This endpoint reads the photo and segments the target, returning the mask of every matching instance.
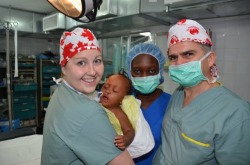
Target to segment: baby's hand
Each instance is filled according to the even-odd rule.
[[[114,144],[120,149],[123,150],[127,147],[126,144],[126,140],[124,136],[122,135],[117,135],[115,138]]]

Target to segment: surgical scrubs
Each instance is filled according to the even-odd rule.
[[[161,142],[161,131],[163,118],[167,108],[168,103],[170,99],[171,95],[167,93],[163,92],[147,109],[144,109],[141,107],[144,117],[148,123],[151,129],[152,133],[154,137],[155,142],[155,146],[152,151],[138,158],[134,159],[134,161],[136,164],[137,165],[152,165],[152,161],[155,154]]]
[[[64,83],[62,83],[54,92],[47,109],[44,126],[43,141],[41,163],[43,165],[81,165],[85,164],[94,165],[104,165],[117,156],[122,152],[113,144],[114,138],[116,134],[105,112],[97,102],[91,100],[84,95],[74,90]]]
[[[182,87],[179,87],[172,96],[163,122],[162,137],[162,143],[155,156],[153,162],[154,165],[195,165],[199,164],[210,165],[220,164],[227,165],[250,165],[250,108],[249,103],[241,99],[225,87],[219,86],[203,93],[196,97],[189,105],[182,107],[184,98],[184,92]]]

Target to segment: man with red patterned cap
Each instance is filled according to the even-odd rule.
[[[183,19],[170,28],[167,36],[169,67],[169,77],[180,85],[175,91],[171,97],[168,107],[167,112],[164,117],[161,136],[162,136],[162,143],[155,156],[153,162],[154,165],[195,165],[199,164],[210,165],[215,165],[219,164],[226,165],[250,165],[250,104],[239,97],[216,80],[219,78],[215,64],[216,60],[216,53],[211,49],[212,45],[212,41],[204,28],[198,22],[191,20]]]
[[[97,40],[93,33],[87,29],[77,28],[70,32],[64,32],[60,41],[60,61],[62,72],[62,82],[53,94],[48,106],[45,118],[43,136],[43,141],[41,161],[42,165],[99,165],[109,164],[110,165],[116,164],[123,165],[130,165],[134,164],[127,150],[121,151],[115,146],[113,140],[116,135],[116,133],[107,116],[105,111],[102,108],[99,103],[89,97],[95,90],[97,85],[103,76],[104,68],[103,61],[100,48]]]

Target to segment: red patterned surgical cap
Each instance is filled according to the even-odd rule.
[[[92,49],[100,51],[100,49],[98,41],[94,35],[89,29],[77,28],[71,32],[65,31],[62,35],[60,41],[60,62],[61,66],[65,66],[68,60],[78,53],[83,51],[86,50],[90,50]]]
[[[182,19],[169,29],[167,36],[167,42],[168,48],[175,44],[180,43],[178,42],[189,41],[196,42],[198,43],[207,45],[212,46],[212,42],[208,34],[204,28],[203,26],[202,26],[197,22],[193,20],[186,19]]]

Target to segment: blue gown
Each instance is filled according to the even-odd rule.
[[[155,142],[155,146],[152,151],[138,158],[134,159],[134,161],[136,164],[137,165],[152,165],[152,161],[155,154],[161,142],[161,131],[163,118],[166,111],[167,106],[171,96],[170,94],[163,92],[147,109],[143,109],[141,106],[142,112],[151,129],[152,133],[154,137]]]

